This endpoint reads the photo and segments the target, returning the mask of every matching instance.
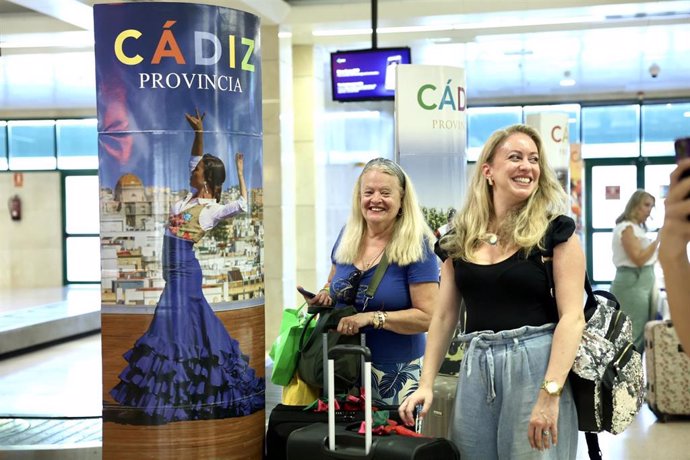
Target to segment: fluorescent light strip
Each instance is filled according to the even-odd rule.
[[[7,49],[57,47],[69,47],[82,48],[93,47],[94,41],[93,31],[71,31],[69,32],[41,33],[21,34],[4,35],[0,43],[0,47]]]
[[[340,111],[336,112],[326,112],[323,114],[326,119],[338,120],[343,119],[378,119],[381,117],[381,113],[378,111]]]
[[[505,28],[571,24],[601,22],[606,19],[602,16],[580,16],[582,17],[562,18],[541,18],[527,19],[519,21],[512,21],[508,19],[469,23],[446,25],[432,25],[412,26],[390,27],[381,27],[377,29],[377,33],[382,34],[407,33],[436,32],[459,30],[480,30],[490,28],[496,29]],[[316,30],[312,31],[312,36],[341,36],[368,35],[372,33],[371,27],[364,29],[340,29]]]

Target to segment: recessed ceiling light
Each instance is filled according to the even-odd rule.
[[[571,72],[569,71],[565,71],[564,74],[564,78],[560,80],[559,85],[565,87],[573,86],[577,83],[576,82],[571,76]]]

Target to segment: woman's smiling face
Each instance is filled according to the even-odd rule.
[[[401,207],[401,202],[402,196],[399,182],[397,178],[378,169],[373,168],[363,174],[361,179],[360,196],[360,208],[363,216],[368,225],[385,225],[394,222]]]
[[[522,133],[513,133],[504,142],[497,147],[491,162],[483,165],[485,176],[492,178],[494,200],[505,200],[511,205],[518,204],[528,199],[537,188],[540,175],[540,169],[538,148],[533,140],[529,135]]]

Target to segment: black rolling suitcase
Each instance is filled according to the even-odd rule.
[[[294,406],[278,404],[270,413],[266,435],[265,446],[265,458],[268,460],[286,460],[287,456],[287,441],[290,433],[300,428],[316,423],[327,423],[328,419],[328,414],[323,412],[303,411],[306,406]],[[336,414],[336,423],[346,424],[345,425],[356,422],[361,422],[364,418],[364,412],[344,411],[338,411]]]
[[[404,459],[425,460],[448,460],[459,459],[459,454],[456,448],[449,440],[441,438],[411,437],[396,435],[372,437],[371,374],[371,356],[368,347],[353,345],[339,345],[329,350],[328,376],[329,408],[328,423],[317,423],[295,430],[289,435],[287,445],[287,460],[350,458],[361,458],[379,460],[400,460]],[[346,424],[336,422],[333,400],[334,396],[333,383],[333,358],[344,353],[360,353],[365,359],[364,369],[362,373],[364,382],[366,399],[365,410],[366,434],[363,436],[349,430]]]
[[[304,411],[305,406],[278,404],[270,413],[266,432],[264,456],[265,460],[287,460],[287,441],[290,434],[297,429],[316,423],[328,423],[328,414],[324,412]],[[343,410],[336,412],[335,418],[337,423],[346,425],[364,420],[364,411],[347,411]],[[397,414],[397,408],[389,408],[381,407],[382,410],[388,409],[391,413],[391,418],[399,421]],[[327,351],[328,333],[323,333],[322,338],[325,350]],[[360,334],[360,344],[365,345],[365,334]],[[324,389],[327,388],[328,382],[326,373],[324,376]],[[324,369],[326,369],[328,358],[325,353],[324,360]]]

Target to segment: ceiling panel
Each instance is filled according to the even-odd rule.
[[[468,103],[477,105],[516,101],[530,103],[619,98],[633,99],[644,98],[690,97],[690,1],[658,1],[654,2],[578,0],[533,0],[529,2],[470,0],[378,0],[378,46],[411,46],[415,64],[463,66],[467,71]],[[37,76],[23,75],[30,67],[16,63],[33,59],[11,56],[46,55],[42,78],[53,78],[52,91],[60,94],[62,85],[69,90],[58,98],[52,95],[45,105],[67,100],[71,91],[78,106],[93,104],[94,83],[91,32],[79,26],[91,12],[90,6],[103,0],[0,0],[0,45],[4,62],[0,62],[0,104],[5,110],[11,102],[26,106],[43,104],[43,89],[34,92],[24,84]],[[371,47],[371,3],[366,0],[343,1],[313,0],[191,0],[195,2],[229,5],[266,12],[264,24],[281,17],[280,30],[291,35],[293,44],[313,45],[327,51]],[[47,32],[49,44],[30,48],[11,48],[5,43],[21,34]],[[46,9],[49,3],[51,7],[85,5],[90,7],[76,20]],[[76,70],[66,73],[50,65],[53,55],[64,52]],[[82,35],[72,47],[54,47],[62,39],[71,40],[66,32]],[[567,73],[577,82],[573,87],[563,87],[558,84]],[[652,78],[649,69],[655,63],[659,68],[658,78]],[[335,35],[314,35],[337,30],[343,31]],[[19,5],[36,5],[36,11]],[[400,27],[424,28],[404,31]]]

